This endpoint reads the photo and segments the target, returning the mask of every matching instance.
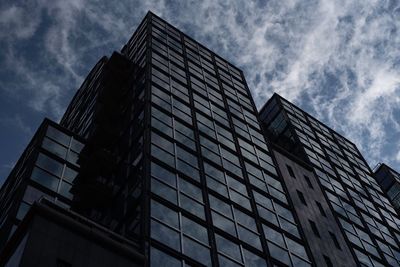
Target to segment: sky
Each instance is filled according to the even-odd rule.
[[[5,0],[0,3],[0,184],[6,178],[43,119],[45,117],[58,121],[78,88],[95,63],[102,57],[122,48],[146,14],[150,10],[243,70],[258,109],[276,92],[294,103],[355,143],[372,168],[379,162],[384,162],[400,171],[400,0],[373,0],[347,1],[287,0],[253,1],[246,0],[228,1],[207,0],[197,1],[171,1],[121,0],[117,1],[53,0]]]

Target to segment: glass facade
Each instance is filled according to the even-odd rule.
[[[383,266],[400,264],[400,221],[391,203],[373,177],[370,169],[356,147],[350,142],[278,95],[274,95],[259,113],[256,109],[242,71],[153,14],[149,12],[122,50],[100,60],[92,70],[76,94],[60,122],[61,126],[48,122],[42,126],[0,192],[0,208],[7,211],[1,218],[0,230],[17,226],[35,200],[44,195],[61,202],[73,211],[132,241],[145,256],[147,266],[318,266],[322,263],[332,267],[338,259],[319,254],[318,262],[310,249],[309,228],[317,239],[329,238],[337,250],[346,250],[362,266]],[[275,152],[277,147],[306,162],[307,167],[303,174],[306,188],[319,190],[311,205],[307,193],[299,187],[292,194]],[[303,212],[314,209],[329,222],[334,222],[335,226],[325,233],[315,220],[307,220],[307,228],[300,218]],[[299,170],[287,165],[287,174],[295,180]]]
[[[0,198],[1,210],[6,211],[0,215],[0,226],[1,246],[3,246],[5,241],[9,238],[16,229],[26,214],[33,203],[43,197],[56,202],[67,208],[71,206],[73,196],[71,192],[72,185],[79,172],[80,168],[78,160],[80,153],[84,146],[83,140],[55,123],[46,119],[39,128],[35,136],[0,191]]]
[[[167,259],[178,264],[196,264],[228,266],[266,266],[271,262],[293,266],[312,266],[283,186],[278,175],[258,122],[257,113],[241,71],[160,19],[153,15],[147,29],[150,33],[148,39],[150,68],[150,135],[151,173],[149,189],[151,193],[150,200],[150,266],[159,266],[160,258]]]
[[[381,164],[374,172],[374,175],[377,181],[382,188],[387,194],[387,195],[392,202],[398,213],[400,209],[400,174],[385,164]]]

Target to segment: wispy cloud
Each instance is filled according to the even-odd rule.
[[[12,127],[16,129],[16,131],[17,131],[21,132],[29,137],[33,134],[32,128],[29,126],[27,122],[23,121],[23,120],[19,114],[15,114],[11,117],[0,117],[0,125],[1,125],[3,129],[8,129],[6,128]]]
[[[400,94],[400,7],[399,1],[320,1],[314,0],[246,1],[121,1],[117,3],[105,1],[56,1],[36,0],[29,4],[22,2],[0,6],[0,36],[4,41],[0,45],[3,55],[0,54],[0,67],[15,74],[13,79],[0,82],[0,90],[8,90],[18,97],[31,96],[27,102],[30,108],[58,119],[72,94],[98,58],[120,48],[134,30],[147,11],[151,10],[158,14],[243,69],[256,102],[259,108],[275,91],[295,102],[320,119],[357,143],[372,165],[384,158],[394,166],[400,163],[398,138],[400,134],[399,106]],[[32,48],[29,53],[21,49]],[[6,73],[0,71],[0,78]]]

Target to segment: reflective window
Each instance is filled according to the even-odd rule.
[[[152,218],[151,225],[151,237],[156,240],[157,240],[175,250],[180,251],[189,257],[210,267],[211,263],[210,250],[208,244],[208,237],[206,228],[192,220],[169,208],[154,200],[151,201],[151,214]]]
[[[271,255],[271,256],[288,265],[296,267],[299,266],[311,266],[308,256],[303,245],[300,244],[281,233],[265,225],[263,225],[264,232]]]

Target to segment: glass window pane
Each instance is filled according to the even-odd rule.
[[[211,208],[223,214],[228,217],[233,219],[231,207],[229,204],[211,195],[209,195],[210,205]]]
[[[31,179],[50,189],[55,192],[57,192],[58,185],[59,183],[59,179],[56,177],[36,167],[35,167],[32,172],[32,174]]]
[[[49,151],[50,152],[62,158],[63,159],[65,159],[67,152],[67,148],[45,137],[43,140],[42,145],[42,147]]]
[[[153,132],[152,132],[151,136],[151,140],[153,144],[155,144],[159,147],[168,152],[172,154],[174,154],[174,145],[173,143],[169,141],[157,134]]]
[[[259,236],[243,227],[239,226],[238,228],[239,234],[239,238],[243,241],[247,243],[260,250],[262,250]]]
[[[151,155],[155,157],[172,167],[174,167],[175,163],[175,159],[174,156],[161,149],[154,145],[152,145],[151,148]]]
[[[80,153],[83,148],[84,146],[85,145],[75,139],[72,139],[71,144],[71,149],[74,151]]]
[[[59,192],[61,195],[69,199],[72,199],[73,197],[73,196],[70,192],[70,190],[72,186],[72,185],[63,181],[62,180],[61,185]]]
[[[216,242],[218,251],[219,251],[227,255],[240,262],[242,262],[242,259],[239,245],[236,244],[218,235],[216,235]]]
[[[248,267],[267,267],[266,260],[252,253],[245,249],[243,249],[244,256],[245,260],[245,266]]]
[[[302,245],[287,237],[286,238],[287,246],[289,250],[289,251],[302,257],[306,259],[308,259],[307,253]]]
[[[208,244],[208,237],[206,228],[195,222],[183,216],[182,219],[182,229],[183,233],[192,237],[206,244]]]
[[[236,231],[235,223],[231,220],[221,215],[216,212],[212,211],[212,215],[213,225],[217,227],[234,236],[237,236]]]
[[[183,149],[178,146],[176,147],[177,151],[177,156],[181,159],[187,162],[193,166],[197,168],[198,166],[198,162],[197,157],[187,151]]]
[[[204,211],[204,206],[190,198],[185,196],[186,195],[181,194],[180,197],[180,206],[184,209],[197,216],[200,218],[204,219],[205,218]]]
[[[174,187],[176,187],[176,175],[157,164],[153,162],[151,164],[151,175],[170,185]]]
[[[178,251],[180,251],[180,237],[179,232],[172,229],[156,221],[152,220],[151,223],[151,237],[172,248]]]
[[[286,264],[290,266],[292,266],[290,260],[288,252],[279,247],[272,243],[268,242],[268,246],[271,256]]]
[[[150,266],[153,267],[177,267],[182,265],[180,261],[178,259],[174,258],[167,254],[153,247],[151,247],[150,252]]]
[[[169,208],[154,200],[152,200],[151,203],[151,216],[160,220],[167,224],[176,228],[179,228],[179,224],[178,213]]]
[[[68,153],[67,157],[67,161],[73,164],[78,165],[79,154],[74,152],[71,149]]]
[[[175,189],[170,187],[154,178],[152,178],[151,181],[151,191],[156,194],[175,204],[177,204],[177,193]]]
[[[183,239],[183,246],[184,254],[198,261],[207,266],[211,266],[211,259],[210,252],[208,248],[189,238],[184,236]]]
[[[234,260],[229,259],[226,257],[222,255],[218,255],[219,266],[224,267],[234,267],[236,266],[241,267],[242,265],[237,263],[237,262],[232,261]]]
[[[186,163],[186,162],[179,159],[178,158],[176,169],[178,170],[187,176],[197,181],[200,181],[200,177],[199,172],[197,169]]]
[[[63,178],[65,180],[71,183],[73,182],[76,177],[78,173],[74,170],[66,166],[64,171]]]
[[[36,162],[36,165],[55,175],[60,177],[63,169],[63,164],[41,153],[40,153]]]
[[[203,202],[202,193],[201,189],[198,187],[181,178],[179,180],[179,188],[181,192],[183,192],[188,195],[201,202]]]
[[[266,239],[276,243],[277,244],[283,247],[285,247],[285,244],[284,239],[282,233],[278,232],[275,230],[265,225],[263,225],[263,228]]]
[[[47,136],[68,147],[70,142],[71,137],[63,133],[51,126],[49,126],[46,133]]]

